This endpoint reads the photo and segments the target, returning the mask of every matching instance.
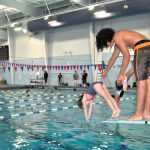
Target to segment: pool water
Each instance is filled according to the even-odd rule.
[[[150,125],[126,124],[105,124],[101,122],[105,120],[111,116],[111,112],[104,100],[99,96],[95,99],[91,119],[89,124],[86,123],[84,116],[83,110],[79,109],[76,105],[76,100],[82,91],[75,91],[70,90],[66,91],[52,91],[48,89],[33,89],[27,92],[27,89],[21,90],[9,90],[0,92],[0,116],[3,116],[3,118],[0,122],[0,150],[54,150],[52,149],[61,150],[150,150]],[[121,100],[120,106],[122,110],[121,116],[128,116],[135,111],[136,99],[136,94],[134,90],[128,91]]]

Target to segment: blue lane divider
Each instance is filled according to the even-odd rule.
[[[51,102],[47,100],[44,101],[40,103],[25,104],[11,106],[6,107],[4,107],[9,109],[14,108],[21,108],[26,107],[37,106],[49,104],[55,104],[69,102],[73,102],[75,100],[76,101],[79,99],[68,99],[70,100],[65,100],[55,101],[51,101]],[[26,100],[28,99],[24,100],[19,100],[21,101],[18,100],[14,101],[0,102],[0,104],[16,104],[17,103],[18,104],[18,102],[31,102],[31,100]],[[0,109],[4,109],[2,108],[0,108]]]
[[[77,101],[79,99],[70,99],[68,100],[54,101],[50,102],[50,101],[38,103],[27,104],[15,105],[2,108],[0,108],[0,109],[4,109],[9,108],[7,109],[21,108],[28,107],[41,106],[48,104],[55,104],[67,102],[71,102],[75,100]],[[12,104],[13,103],[14,104],[17,102],[15,101],[11,102],[7,102],[7,103],[11,103]],[[26,102],[31,102],[28,100],[26,100]]]
[[[61,99],[69,97],[76,97],[80,95],[74,95],[70,96],[72,95],[67,95],[66,97],[64,96],[60,96],[46,97],[41,97],[43,96],[39,97],[39,96],[33,98],[35,99],[33,99],[30,97],[21,97],[24,98],[29,98],[27,99],[21,99],[20,101],[18,97],[14,97],[13,99],[16,99],[14,100],[9,100],[10,98],[12,99],[12,97],[8,98],[8,97],[3,98],[6,100],[8,100],[10,101],[7,101],[7,103],[11,103],[15,102],[13,103],[18,102],[18,103],[21,102],[25,102],[29,100],[33,101],[38,100],[46,100],[57,99]]]
[[[45,110],[41,110],[28,112],[22,113],[13,114],[9,115],[0,116],[0,120],[9,119],[13,118],[18,117],[29,115],[38,114],[49,112],[59,111],[71,109],[78,108],[78,106],[76,105],[67,107],[56,108]],[[94,105],[97,104],[101,104],[104,102],[96,102],[98,103],[93,103]]]

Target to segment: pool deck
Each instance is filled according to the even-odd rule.
[[[32,84],[28,85],[16,85],[2,84],[4,85],[0,85],[0,90],[16,89],[21,89],[36,88],[40,88],[44,89],[45,88],[49,88],[53,90],[66,90],[79,91],[83,91],[87,88],[85,87],[79,86],[73,87],[75,86],[63,86],[49,85],[38,85],[34,84],[30,85]],[[114,92],[114,88],[108,88],[110,92],[114,93],[112,92]],[[128,88],[128,91],[136,90],[136,88]]]
[[[13,89],[18,89],[31,88],[44,87],[49,87],[46,85],[10,85],[6,84],[4,85],[0,85],[0,90],[4,90]]]

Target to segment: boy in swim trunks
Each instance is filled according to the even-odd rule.
[[[103,74],[102,75],[103,78],[106,77],[109,71],[115,62],[121,52],[123,56],[122,65],[118,76],[116,80],[118,82],[116,83],[121,83],[123,79],[125,71],[129,63],[130,59],[130,54],[128,48],[132,48],[135,52],[134,57],[134,71],[136,76],[137,84],[137,101],[136,110],[134,114],[127,119],[130,120],[140,120],[150,118],[150,80],[149,75],[150,75],[149,71],[150,65],[150,40],[149,40],[143,35],[134,31],[126,30],[122,30],[116,31],[110,28],[105,28],[101,30],[100,30],[96,37],[97,47],[98,51],[100,50],[102,51],[104,47],[112,47],[114,44],[114,51]],[[144,110],[143,112],[143,108],[144,106]]]
[[[104,82],[94,82],[90,84],[90,85],[86,90],[79,98],[78,102],[78,106],[82,109],[83,107],[85,116],[87,122],[91,121],[90,120],[90,118],[92,110],[92,106],[93,100],[96,94],[98,94],[102,96],[106,101],[109,107],[111,108],[112,112],[112,118],[116,118],[119,117],[120,111],[120,110],[116,102],[113,97],[112,98],[108,90],[104,84],[102,83]]]

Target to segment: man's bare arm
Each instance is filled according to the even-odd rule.
[[[120,43],[119,42],[119,46],[118,47],[120,51],[123,55],[122,65],[118,76],[117,79],[118,80],[122,80],[126,69],[129,63],[130,59],[130,55],[129,51],[125,45]]]
[[[116,45],[115,46],[114,51],[110,59],[106,68],[104,72],[107,74],[115,62],[118,57],[120,53],[120,51]]]

